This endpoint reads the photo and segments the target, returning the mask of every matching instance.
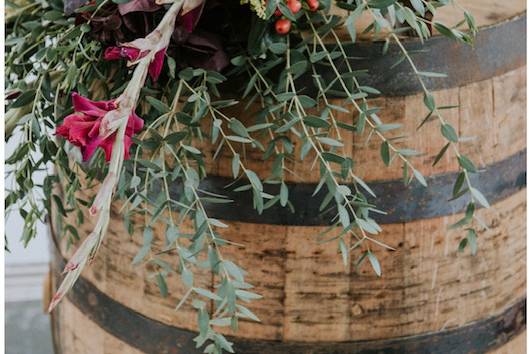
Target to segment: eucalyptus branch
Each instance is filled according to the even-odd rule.
[[[452,226],[463,226],[469,223],[472,218],[477,218],[474,214],[475,208],[475,201],[486,208],[490,207],[488,201],[479,190],[472,186],[470,179],[470,173],[477,172],[473,163],[467,157],[460,153],[458,145],[459,138],[453,127],[445,120],[435,102],[433,96],[427,88],[421,74],[417,68],[408,52],[399,39],[395,34],[391,34],[407,60],[418,79],[424,93],[424,100],[426,105],[430,110],[430,114],[424,121],[428,119],[430,115],[434,114],[439,121],[441,128],[441,133],[448,142],[437,156],[433,164],[437,163],[447,150],[448,146],[451,146],[460,167],[461,173],[456,181],[454,188],[452,200],[458,198],[467,192],[470,192],[470,200],[465,217]],[[461,189],[462,180],[466,183],[466,188]],[[475,239],[475,231],[469,228],[473,233]],[[458,178],[463,175],[463,180]]]
[[[363,223],[352,206],[348,199],[351,192],[344,189],[339,183],[334,176],[334,173],[328,161],[323,157],[322,152],[324,149],[321,143],[318,139],[312,139],[316,134],[311,127],[310,129],[306,126],[303,118],[307,116],[306,112],[297,95],[295,94],[292,99],[295,104],[295,108],[299,116],[300,123],[305,135],[321,163],[325,168],[336,190],[334,193],[340,192],[341,198],[345,200],[345,203],[354,219],[356,225],[362,234],[362,238],[357,242],[360,244],[367,240],[372,241],[372,238],[367,237],[366,232],[363,227]],[[288,83],[294,93],[297,92],[292,74],[290,71],[290,63],[289,44],[286,54],[286,70]],[[340,211],[339,218],[345,229],[350,228],[350,221],[347,214]],[[343,253],[345,263],[346,265],[346,259],[344,247],[340,247],[341,252]],[[367,247],[367,254],[373,257],[368,244]],[[346,207],[342,204],[336,199],[338,207]],[[309,133],[312,129],[312,134]]]
[[[169,212],[166,246],[161,250],[154,250],[147,261],[161,266],[164,262],[156,258],[157,255],[177,251],[182,282],[187,290],[177,305],[176,311],[194,295],[193,306],[198,310],[200,333],[195,340],[200,347],[207,339],[215,342],[206,346],[205,350],[211,350],[211,345],[227,350],[229,343],[214,327],[229,324],[235,325],[240,317],[257,320],[256,316],[238,301],[258,299],[259,295],[246,291],[251,285],[244,282],[244,271],[223,256],[222,246],[235,243],[220,238],[215,228],[228,226],[220,221],[209,217],[203,200],[215,201],[222,197],[199,188],[200,175],[193,166],[195,157],[201,152],[191,145],[193,130],[189,128],[176,117],[179,110],[184,114],[191,109],[195,112],[199,111],[195,104],[200,103],[209,107],[198,119],[208,114],[215,119],[231,122],[230,118],[225,115],[211,103],[209,97],[203,94],[204,77],[195,87],[182,78],[178,83],[176,92],[168,108],[160,101],[149,101],[163,113],[150,124],[148,131],[160,130],[162,135],[156,135],[158,141],[151,157],[158,156],[162,164],[161,172],[152,175],[153,183],[160,180],[163,194],[156,198],[155,212],[153,218],[160,214],[159,210],[163,209]],[[194,273],[189,270],[188,263],[198,268],[197,255],[203,252],[207,255],[212,274],[220,276],[215,287],[216,293],[193,284]],[[183,191],[178,202],[173,203],[169,187],[169,169],[173,169],[172,179],[181,178],[183,183]],[[192,237],[181,235],[177,227],[188,217],[194,224],[195,233]],[[145,246],[135,258],[140,262],[151,249],[149,243],[151,235],[144,238]],[[183,92],[195,98],[194,105],[182,104]],[[168,272],[168,266],[164,266],[157,276],[157,282],[163,281]],[[216,305],[215,310],[211,315],[207,302],[200,301],[198,297],[205,297]],[[179,220],[175,221],[172,215],[174,209],[169,205],[177,205]],[[190,244],[186,247],[180,242],[183,237],[190,238]],[[227,135],[222,131],[223,138],[231,148]],[[167,161],[173,161],[175,165],[166,167]],[[140,138],[145,141],[147,131]],[[235,298],[229,297],[231,293],[236,294]],[[133,173],[136,177],[136,166]],[[172,158],[166,159],[167,154]],[[241,168],[247,170],[245,166]]]
[[[240,158],[234,147],[233,147],[229,137],[225,132],[220,122],[217,126],[218,131],[222,134],[223,141],[228,147],[236,161],[237,164],[248,178],[251,185],[252,185],[253,191],[255,191],[254,196],[255,205],[258,211],[261,212],[263,205],[262,193],[263,187],[255,172],[247,168]],[[207,98],[200,93],[185,82],[185,84],[190,91],[206,104],[208,110],[215,122],[217,115],[229,123],[234,122],[220,110],[212,106]]]
[[[204,219],[207,226],[209,236],[211,240],[211,244],[216,253],[217,257],[221,262],[220,267],[222,270],[222,275],[229,283],[232,279],[225,267],[223,267],[223,259],[218,243],[218,239],[214,231],[208,215],[199,195],[196,187],[191,186],[190,189],[192,192],[194,200],[191,204],[197,204],[198,211],[200,211]],[[171,150],[170,150],[173,156],[178,163],[181,167],[185,178],[185,180],[191,180],[191,177],[187,171],[191,167],[187,164],[189,163],[183,164],[181,160],[178,155]]]
[[[420,72],[417,68],[411,57],[406,49],[396,34],[392,33],[391,36],[397,44],[410,65],[416,76],[422,89],[425,96],[425,101],[433,101],[432,93],[428,90]],[[431,110],[431,114],[435,114],[441,125],[442,126],[447,126],[448,122],[444,118],[441,113],[439,108],[433,103],[433,106],[430,102]],[[451,145],[457,158],[459,158],[462,156],[459,152],[457,142],[450,140],[449,142]],[[467,182],[469,184],[468,172],[467,170],[464,170]]]
[[[487,200],[480,191],[472,186],[469,174],[477,172],[476,168],[471,160],[467,157],[460,153],[458,145],[459,141],[459,137],[452,125],[447,122],[441,113],[432,94],[428,89],[424,81],[424,77],[432,73],[419,72],[411,56],[396,34],[392,31],[389,35],[396,43],[412,69],[421,87],[424,94],[424,104],[428,108],[429,112],[428,116],[423,120],[419,127],[426,123],[431,116],[435,115],[440,124],[442,135],[448,142],[437,155],[434,160],[434,165],[442,158],[450,145],[460,167],[460,173],[457,178],[454,187],[452,200],[456,199],[467,193],[470,193],[470,201],[468,204],[464,218],[455,223],[451,228],[463,226],[469,224],[472,220],[478,218],[474,215],[476,202],[487,208],[490,206]],[[459,248],[462,249],[470,238],[475,240],[477,236],[474,229],[469,228],[467,237],[461,241]],[[475,33],[475,25],[469,14],[465,10],[465,16],[469,25],[470,30]],[[457,36],[453,31],[444,35],[446,35],[462,41],[467,42],[463,36]],[[370,13],[376,22],[377,18],[370,8]],[[367,0],[362,1],[368,8]],[[435,73],[436,78],[441,75]],[[464,183],[466,183],[466,187],[462,188]],[[444,30],[444,27],[438,28]],[[475,249],[471,252],[475,253]]]
[[[212,226],[227,227],[223,223],[209,217],[199,194],[198,181],[190,174],[191,168],[187,160],[183,162],[179,156],[173,149],[168,149],[181,168],[185,182],[185,187],[190,193],[192,197],[192,205],[196,205],[197,210],[200,214],[203,223],[196,226],[198,230],[196,236],[200,238],[203,225],[207,225],[205,231],[210,240],[209,244],[215,255],[208,251],[208,256],[213,272],[216,267],[221,281],[214,287],[218,289],[217,294],[204,289],[193,287],[191,282],[188,283],[189,289],[176,308],[180,307],[193,292],[214,301],[216,305],[216,310],[210,318],[206,305],[202,305],[199,309],[200,333],[196,340],[199,346],[209,339],[214,341],[217,345],[230,351],[231,345],[220,333],[216,332],[211,326],[226,323],[225,316],[230,316],[231,320],[227,323],[233,323],[239,317],[245,317],[258,322],[258,318],[242,305],[237,303],[236,300],[252,300],[261,298],[260,295],[239,289],[253,287],[244,282],[244,272],[234,263],[223,258],[219,245],[227,242],[218,237]],[[236,295],[234,299],[229,298],[231,291]]]
[[[265,98],[262,90],[260,87],[259,83],[254,82],[253,85],[255,91],[259,96],[262,109],[266,108],[266,106],[264,100]],[[275,139],[274,133],[271,127],[270,126],[267,130],[271,140]],[[258,69],[256,67],[252,62],[253,61],[249,61],[249,63],[254,70],[257,75],[262,76]],[[280,151],[276,145],[276,143],[274,149],[277,155],[284,154],[284,148],[282,145],[282,151]],[[276,118],[272,112],[267,113],[275,120]],[[267,124],[270,124],[270,122],[267,118],[267,114],[265,118]],[[247,71],[249,76],[251,76],[251,75],[248,69]],[[284,167],[284,161],[282,160],[283,169]],[[263,80],[263,77],[261,77],[261,80]]]
[[[94,60],[88,56],[82,46],[81,42],[84,36],[85,32],[86,31],[81,31],[81,33],[76,43],[72,59],[73,63],[74,66],[76,61],[76,56],[78,48],[80,48],[83,55],[90,61]],[[103,0],[96,8],[94,12],[91,15],[91,16],[85,25],[89,26],[93,19],[102,7],[106,5],[108,1],[109,0]]]
[[[347,86],[328,51],[323,41],[310,18],[306,15],[314,35],[323,51],[326,53],[326,57],[344,92],[348,97],[349,100],[356,109],[360,115],[365,115],[365,111],[360,106],[352,96],[351,92],[348,90]],[[396,146],[379,131],[378,126],[371,121],[372,117],[367,116],[366,122],[368,123],[372,130],[382,141],[413,171],[417,171],[412,164]],[[345,62],[349,73],[353,73],[352,67],[351,67],[347,56],[342,45],[332,28],[332,32]],[[352,75],[352,79],[357,89],[358,93],[364,94],[365,93],[362,89],[355,75]],[[365,96],[362,96],[363,102],[368,106]]]

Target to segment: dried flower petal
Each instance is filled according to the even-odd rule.
[[[89,210],[89,212],[92,216],[96,215],[103,206],[105,200],[113,191],[116,181],[116,174],[110,171],[105,178],[94,200],[92,205]]]

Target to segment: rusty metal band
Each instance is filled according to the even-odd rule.
[[[502,313],[458,328],[414,336],[402,337],[382,340],[308,343],[300,342],[260,340],[252,340],[228,336],[229,341],[233,342],[235,351],[240,354],[342,354],[423,353],[438,354],[483,353],[501,346],[523,331],[526,326],[526,300],[522,299],[509,307]],[[68,295],[68,300],[72,303],[90,320],[106,332],[133,347],[147,354],[188,354],[203,353],[196,348],[193,340],[198,334],[195,332],[171,326],[145,316],[123,305],[99,290],[86,279],[80,277]],[[59,276],[64,260],[56,251],[55,268],[55,275]],[[54,341],[60,341],[60,332],[58,337],[54,337]],[[55,322],[61,317],[57,315]]]
[[[278,203],[267,209],[260,215],[253,209],[252,195],[251,191],[233,192],[237,184],[227,188],[234,180],[218,176],[209,176],[201,182],[200,188],[213,193],[224,195],[234,201],[229,204],[204,203],[209,217],[230,221],[277,225],[310,226],[329,225],[336,214],[334,208],[323,213],[319,211],[320,204],[326,194],[326,186],[318,194],[312,196],[317,185],[308,183],[288,183],[289,199],[293,206],[294,212]],[[427,177],[428,189],[415,181],[406,187],[401,180],[381,181],[368,183],[377,197],[368,200],[387,214],[372,213],[371,217],[381,224],[389,224],[452,215],[463,211],[468,201],[466,196],[450,201],[454,184],[458,173],[444,173]],[[481,186],[481,190],[490,203],[502,200],[526,187],[526,150],[487,166],[476,174],[471,174],[471,181],[473,185]],[[182,184],[176,183],[170,186],[172,196],[177,199],[182,192]],[[280,186],[264,184],[264,192],[277,195]]]
[[[428,89],[433,90],[449,89],[492,78],[526,65],[526,17],[525,13],[508,20],[494,25],[481,28],[472,46],[461,43],[443,36],[435,36],[421,43],[419,39],[405,39],[403,43],[420,71],[442,73],[448,76],[441,78],[435,78],[423,77]],[[357,43],[344,46],[353,70],[368,70],[368,74],[359,78],[362,85],[373,87],[380,91],[383,96],[405,96],[423,92],[418,79],[407,61],[403,61],[399,64],[395,65],[403,56],[399,47],[395,44],[391,44],[387,53],[383,54],[383,43]],[[299,80],[298,85],[305,88],[305,94],[312,94],[315,89],[312,77],[303,77]],[[323,67],[319,72],[325,82],[332,82],[335,76],[328,67]],[[346,64],[336,61],[340,72],[344,72]]]

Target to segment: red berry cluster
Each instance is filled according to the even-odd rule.
[[[278,18],[275,23],[275,29],[277,33],[282,34],[286,34],[290,32],[291,26],[291,20],[284,18]],[[300,0],[286,0],[286,4],[287,6],[293,14],[297,14],[302,8],[302,4]],[[307,4],[310,11],[315,12],[319,7],[319,0],[305,0]],[[282,17],[282,12],[277,8],[274,13],[274,17]]]

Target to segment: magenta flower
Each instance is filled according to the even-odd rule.
[[[164,62],[164,58],[166,53],[166,48],[164,48],[156,53],[153,60],[150,64],[148,68],[148,72],[153,82],[156,82],[162,70]]]
[[[129,61],[135,61],[139,59],[147,54],[146,52],[141,56],[141,52],[138,48],[120,47],[107,47],[104,53],[104,59],[109,61],[110,60],[118,60],[125,59]]]
[[[57,127],[56,134],[65,138],[74,145],[80,147],[84,161],[90,159],[98,147],[103,148],[106,158],[106,162],[110,160],[116,133],[106,136],[100,136],[100,127],[104,116],[109,112],[118,108],[114,100],[106,101],[93,101],[81,96],[76,93],[72,93],[72,99],[75,113],[66,117],[61,125]],[[129,117],[124,139],[124,159],[129,159],[129,152],[132,141],[131,137],[142,129],[143,125],[143,120],[133,111]]]
[[[202,13],[203,9],[204,1],[200,1],[191,5],[193,6],[182,13],[178,21],[183,25],[187,32],[191,33],[195,27]]]
[[[122,47],[109,47],[105,49],[104,55],[104,59],[109,61],[112,60],[118,60],[125,59],[130,62],[134,62],[142,58],[150,52],[148,51],[141,51],[140,49],[132,47],[120,46]],[[156,82],[161,73],[164,61],[164,57],[166,52],[166,48],[160,50],[155,54],[153,59],[150,64],[148,70],[153,82]]]

